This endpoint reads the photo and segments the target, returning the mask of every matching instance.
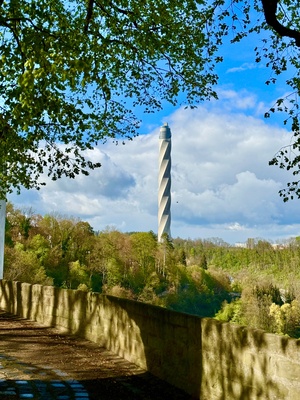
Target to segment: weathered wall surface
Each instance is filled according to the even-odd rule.
[[[0,307],[14,314],[48,325],[55,326],[95,342],[109,349],[172,384],[184,390],[194,397],[203,400],[257,400],[300,400],[300,341],[225,323],[220,323],[212,319],[201,319],[195,316],[179,313],[137,302],[98,294],[2,280],[0,284]]]

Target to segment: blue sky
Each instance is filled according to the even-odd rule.
[[[277,193],[291,178],[287,172],[267,164],[279,148],[289,143],[292,135],[282,123],[280,116],[265,120],[263,115],[275,101],[288,91],[281,77],[277,85],[265,86],[264,82],[270,77],[270,71],[255,62],[253,47],[262,40],[258,37],[253,37],[247,41],[224,49],[224,63],[218,67],[220,78],[218,88],[219,100],[203,103],[195,110],[166,106],[160,113],[140,115],[143,121],[141,129],[142,135],[123,145],[115,145],[109,142],[88,153],[88,157],[101,162],[103,167],[92,172],[89,177],[80,176],[74,181],[64,179],[55,182],[49,181],[46,187],[38,191],[23,191],[20,196],[12,195],[8,198],[15,206],[24,210],[30,206],[34,212],[42,214],[51,213],[82,218],[90,223],[95,230],[102,230],[109,226],[124,231],[157,231],[158,145],[159,128],[164,122],[168,122],[172,132],[172,220],[171,231],[173,237],[204,239],[218,237],[229,243],[244,242],[249,238],[260,238],[276,242],[298,236],[300,232],[299,200],[284,203]]]

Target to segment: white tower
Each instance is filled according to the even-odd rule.
[[[171,130],[166,122],[160,129],[159,142],[159,182],[158,205],[158,241],[161,242],[162,236],[165,232],[171,238],[170,228],[171,222]]]

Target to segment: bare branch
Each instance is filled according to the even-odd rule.
[[[262,2],[266,23],[271,26],[280,36],[284,36],[289,37],[295,39],[296,46],[300,48],[300,32],[286,27],[279,22],[276,15],[277,13],[277,6],[279,2],[278,0],[261,0]]]
[[[87,32],[88,30],[89,25],[92,19],[93,15],[94,0],[90,0],[88,1],[87,10],[86,21],[84,29],[84,32]]]

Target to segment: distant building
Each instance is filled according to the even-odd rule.
[[[249,238],[248,240],[247,238],[247,246],[245,246],[249,249],[253,249],[255,246],[255,240],[253,238]]]
[[[238,242],[233,246],[240,248],[247,248],[247,244],[245,243]]]

